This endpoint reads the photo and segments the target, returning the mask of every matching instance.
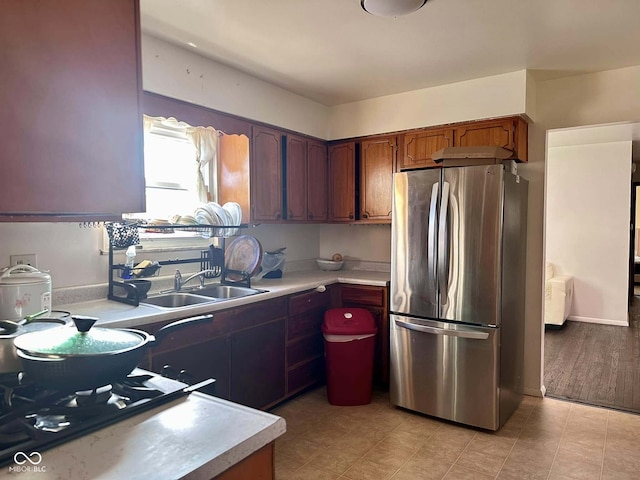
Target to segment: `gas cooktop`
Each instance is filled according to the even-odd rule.
[[[0,465],[16,463],[62,443],[177,399],[214,382],[210,379],[193,386],[136,368],[131,374],[117,382],[91,390],[73,392],[53,390],[33,383],[21,372],[6,373],[0,374]]]

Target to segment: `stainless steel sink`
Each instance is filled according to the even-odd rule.
[[[214,298],[207,296],[202,296],[189,293],[176,292],[174,293],[168,293],[150,297],[140,302],[141,303],[166,308],[178,308],[206,303],[211,303],[216,302]]]
[[[267,292],[264,290],[255,289],[251,288],[228,285],[212,285],[199,288],[192,292],[200,296],[209,297],[216,299],[229,299],[253,295]]]

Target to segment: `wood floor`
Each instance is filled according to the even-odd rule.
[[[640,413],[640,297],[634,297],[630,311],[630,327],[611,326],[571,321],[567,321],[561,330],[547,330],[545,334],[545,365],[544,382],[548,396]]]

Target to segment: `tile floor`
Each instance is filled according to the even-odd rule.
[[[498,479],[521,480],[597,479],[620,480],[640,478],[640,416],[548,398],[525,397],[517,411],[497,433],[491,433],[457,425],[401,410],[389,405],[387,393],[375,392],[372,403],[366,406],[339,407],[328,404],[324,387],[311,391],[273,410],[287,421],[287,433],[276,441],[276,479],[281,480],[330,480],[334,479],[351,480],[467,479],[472,480]]]

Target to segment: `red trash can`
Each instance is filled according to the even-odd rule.
[[[375,321],[372,315],[368,310],[361,308],[334,308],[325,312],[322,330],[325,341],[325,353],[328,402],[334,405],[348,406],[369,404],[371,400],[376,327]]]

